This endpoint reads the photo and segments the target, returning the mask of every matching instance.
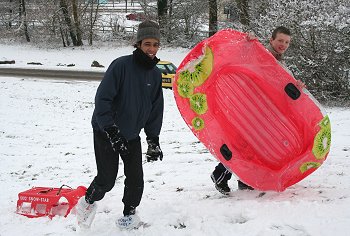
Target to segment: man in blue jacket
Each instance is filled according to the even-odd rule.
[[[139,25],[135,47],[132,55],[123,56],[114,60],[107,70],[97,90],[95,101],[95,108],[92,119],[95,155],[97,167],[97,174],[87,190],[85,197],[81,198],[77,205],[77,218],[79,227],[89,228],[96,212],[96,202],[102,199],[106,192],[110,191],[114,186],[118,171],[119,161],[119,155],[124,163],[124,172],[125,176],[123,201],[124,205],[123,216],[115,223],[122,228],[138,227],[139,219],[135,213],[136,207],[140,204],[144,187],[141,143],[139,134],[143,128],[147,137],[148,148],[146,156],[148,161],[162,160],[163,154],[159,145],[159,136],[162,124],[164,104],[161,83],[161,73],[156,66],[159,60],[156,55],[160,45],[160,39],[159,24],[146,20]]]

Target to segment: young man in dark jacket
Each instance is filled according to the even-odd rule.
[[[125,176],[123,201],[124,205],[123,216],[115,223],[120,227],[125,228],[137,226],[139,219],[135,213],[136,207],[140,204],[144,187],[141,143],[139,135],[143,128],[147,137],[148,148],[146,157],[148,161],[162,160],[163,154],[159,145],[159,136],[162,124],[164,104],[162,89],[161,73],[156,66],[159,60],[156,56],[160,43],[160,34],[158,24],[152,21],[144,21],[139,25],[135,47],[132,55],[123,56],[114,60],[107,70],[97,90],[95,100],[95,108],[92,119],[95,155],[97,167],[97,174],[87,190],[85,197],[81,198],[77,205],[77,218],[79,227],[89,228],[94,218],[97,206],[95,202],[102,199],[106,193],[113,188],[117,176],[120,156],[124,164],[124,172]]]
[[[272,33],[272,35],[269,41],[269,45],[266,47],[269,51],[276,59],[282,67],[283,66],[291,75],[291,72],[287,68],[285,64],[283,56],[285,52],[288,48],[290,44],[291,40],[291,34],[289,29],[282,26],[278,26]],[[223,194],[227,195],[230,191],[228,184],[228,180],[230,180],[233,174],[220,162],[215,168],[215,169],[211,175],[211,178],[214,183],[217,190]],[[238,180],[238,190],[252,190],[255,189],[242,182],[242,181]],[[248,40],[257,39],[254,35],[248,33]],[[305,85],[300,81],[298,81],[299,86],[302,87]]]

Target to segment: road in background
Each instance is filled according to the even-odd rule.
[[[4,76],[27,77],[36,77],[45,78],[66,79],[89,80],[102,80],[103,76],[104,76],[104,72],[100,71],[95,71],[73,70],[58,70],[42,69],[38,69],[16,68],[1,68],[0,66],[0,76]]]

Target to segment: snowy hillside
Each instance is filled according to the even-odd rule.
[[[280,193],[274,192],[261,193],[257,191],[238,191],[235,177],[229,182],[232,192],[229,197],[218,193],[209,177],[217,162],[213,157],[189,130],[179,113],[171,90],[164,90],[165,102],[165,110],[163,127],[160,142],[164,155],[163,162],[144,163],[145,187],[142,203],[137,209],[138,214],[147,225],[137,230],[120,232],[115,226],[115,220],[121,216],[123,207],[121,200],[123,192],[123,168],[121,163],[117,182],[112,191],[99,203],[96,217],[90,231],[84,233],[77,231],[74,212],[67,217],[57,216],[51,220],[46,217],[30,219],[15,213],[18,193],[34,186],[60,187],[63,183],[75,188],[81,185],[87,186],[96,174],[90,121],[93,109],[93,102],[98,82],[54,80],[44,80],[33,78],[0,77],[0,164],[0,184],[1,188],[0,201],[0,236],[24,235],[142,235],[188,235],[297,236],[347,236],[350,231],[350,214],[348,209],[350,205],[350,169],[349,156],[350,110],[343,108],[326,108],[331,120],[332,128],[332,143],[330,155],[324,164],[314,173],[295,185]],[[91,58],[99,60],[107,66],[112,59],[120,54],[131,52],[132,48],[114,49],[102,48],[92,51],[67,49],[59,51],[0,45],[0,58],[13,59],[24,64],[30,60],[44,60],[47,67],[54,66],[58,62],[76,63],[80,68],[89,67]],[[159,53],[161,58],[169,58],[178,66],[186,52],[175,49],[165,49]],[[146,150],[145,136],[142,132],[143,151]]]

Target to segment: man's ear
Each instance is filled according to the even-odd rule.
[[[134,47],[138,48],[142,48],[141,47],[142,40],[137,42],[134,44]]]

